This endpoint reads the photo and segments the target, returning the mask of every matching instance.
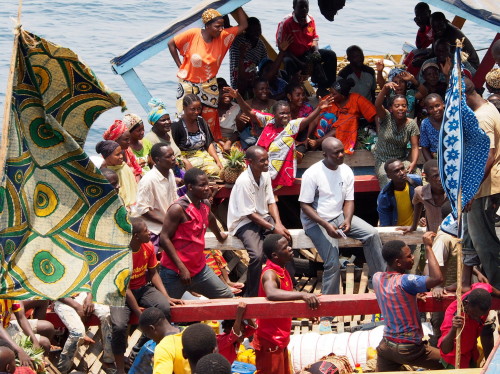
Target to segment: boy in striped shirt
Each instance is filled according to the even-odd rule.
[[[439,266],[432,250],[432,243],[435,233],[431,232],[426,232],[423,237],[429,269],[429,276],[421,276],[405,273],[413,267],[414,257],[410,249],[403,241],[395,240],[385,243],[382,250],[382,254],[388,265],[387,272],[379,272],[373,275],[373,284],[379,306],[387,324],[384,331],[383,339],[377,348],[378,358],[377,371],[398,371],[403,364],[413,365],[429,369],[442,369],[439,350],[422,341],[423,333],[417,305],[417,294],[428,291],[441,283],[443,279]]]

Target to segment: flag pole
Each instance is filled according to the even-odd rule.
[[[0,180],[3,178],[5,158],[7,153],[9,125],[11,113],[11,109],[13,89],[13,83],[16,64],[17,54],[19,42],[19,38],[21,33],[21,22],[22,0],[19,0],[16,24],[14,30],[14,36],[13,47],[8,77],[7,86],[5,94],[4,113],[2,131],[2,135],[0,151]]]
[[[457,310],[457,315],[461,316],[463,307],[462,302],[462,288],[463,266],[463,255],[462,251],[463,247],[462,222],[462,189],[460,184],[457,201],[457,213],[458,235],[459,239],[457,245],[457,286],[456,290]],[[456,335],[455,340],[456,344],[455,361],[455,368],[460,370],[461,346],[461,339],[460,339],[463,328],[456,331]],[[462,97],[463,93],[461,63],[457,67],[459,99],[459,102],[462,103]],[[462,48],[462,41],[457,38],[456,43],[456,48]]]

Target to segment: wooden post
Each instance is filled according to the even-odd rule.
[[[4,165],[6,161],[7,147],[8,143],[9,127],[12,100],[13,86],[13,81],[15,70],[17,55],[20,33],[21,35],[21,20],[22,0],[19,0],[18,6],[17,23],[14,32],[14,37],[12,54],[7,83],[7,86],[5,94],[4,113],[2,132],[2,138],[0,152],[0,181],[2,180],[4,171]]]

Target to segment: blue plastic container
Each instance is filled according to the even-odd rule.
[[[234,361],[231,368],[232,370],[232,374],[252,374],[256,371],[256,367],[252,364],[235,361]]]

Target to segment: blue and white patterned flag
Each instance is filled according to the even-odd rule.
[[[458,216],[458,199],[460,189],[462,194],[461,199],[462,209],[474,197],[478,190],[484,175],[484,171],[489,151],[489,138],[479,126],[479,123],[473,111],[466,105],[465,84],[461,73],[461,48],[457,47],[455,53],[455,61],[446,95],[445,111],[439,137],[438,154],[440,176],[443,186],[452,206],[452,213],[444,219],[441,225],[442,230],[455,236],[459,237],[457,220]]]

